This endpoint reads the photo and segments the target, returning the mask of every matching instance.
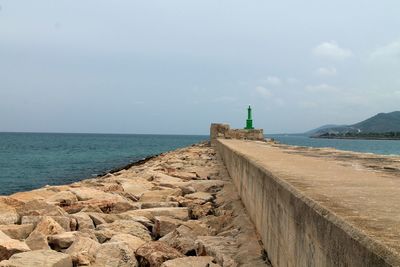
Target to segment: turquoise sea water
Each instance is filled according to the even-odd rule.
[[[162,135],[84,134],[24,133],[0,133],[0,191],[1,195],[38,188],[48,184],[53,185],[70,183],[102,173],[114,168],[120,167],[143,158],[209,139],[208,136]]]
[[[267,135],[267,138],[273,138],[279,141],[284,144],[303,146],[318,147],[329,147],[344,150],[360,152],[379,154],[390,155],[400,155],[400,140],[365,140],[343,139],[326,139],[310,138],[306,136],[298,135]]]

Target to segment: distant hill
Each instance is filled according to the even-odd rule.
[[[358,133],[379,133],[396,132],[400,132],[400,111],[396,111],[388,113],[380,113],[372,117],[360,122],[350,125],[325,125],[315,129],[309,131],[305,133],[310,136],[318,136],[329,133],[330,134]]]

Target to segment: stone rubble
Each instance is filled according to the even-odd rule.
[[[28,192],[21,192],[8,196],[0,197],[0,266],[28,266],[61,267],[84,266],[107,267],[143,266],[152,267],[158,266],[169,267],[190,266],[194,267],[241,266],[269,266],[268,262],[252,223],[249,219],[225,168],[208,143],[202,143],[160,155],[121,171],[68,185],[56,186],[49,186]]]

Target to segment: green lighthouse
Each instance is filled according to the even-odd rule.
[[[254,129],[253,125],[252,116],[252,111],[250,106],[249,104],[248,111],[248,116],[246,122],[246,127],[243,129]]]

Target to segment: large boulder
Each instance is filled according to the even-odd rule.
[[[52,204],[56,204],[62,207],[70,205],[78,201],[78,200],[75,194],[69,191],[62,191],[53,195],[46,199],[47,202]]]
[[[28,237],[25,241],[30,248],[30,249],[35,250],[49,249],[50,248],[47,241],[47,236],[61,233],[65,232],[64,228],[63,228],[53,219],[51,217],[45,216],[39,221],[34,230]]]
[[[182,190],[179,188],[175,188],[171,189],[167,189],[159,190],[148,191],[142,194],[139,201],[142,202],[160,202],[167,201],[169,196],[181,196],[182,194]]]
[[[90,216],[87,214],[83,212],[78,212],[78,213],[70,215],[71,217],[76,219],[77,223],[77,230],[90,229],[94,229],[95,227],[93,222]]]
[[[145,226],[138,222],[127,220],[117,220],[112,223],[108,223],[99,225],[96,227],[96,231],[102,231],[107,230],[115,233],[114,235],[119,233],[123,233],[132,235],[147,241],[149,241],[152,239],[148,230]]]
[[[34,229],[34,225],[32,224],[25,224],[19,225],[11,224],[9,225],[0,225],[0,231],[2,231],[10,237],[14,239],[23,240],[21,239],[26,239],[33,230]]]
[[[208,235],[211,233],[209,228],[197,221],[190,221],[185,224],[180,226],[160,239],[160,240],[168,244],[178,250],[182,253],[188,255],[195,255],[195,251],[197,247],[196,241],[198,236]]]
[[[78,236],[74,241],[72,244],[65,252],[71,256],[73,261],[75,265],[88,265],[95,261],[95,255],[100,247],[100,244],[92,239],[91,238]]]
[[[171,232],[184,223],[184,221],[165,216],[155,216],[154,219],[153,235],[157,237],[162,237],[166,235]]]
[[[125,192],[132,194],[138,197],[139,197],[145,192],[149,190],[153,187],[153,184],[142,178],[136,178],[134,179],[121,179],[121,181],[120,182]]]
[[[29,251],[30,251],[30,249],[24,242],[14,239],[11,238],[2,232],[0,230],[0,261],[9,259],[13,254]]]
[[[108,242],[101,245],[97,252],[95,258],[95,262],[90,266],[97,267],[138,267],[138,262],[136,259],[134,251],[124,242]]]
[[[189,267],[187,266],[194,267],[219,267],[220,265],[213,263],[213,257],[207,256],[200,256],[196,257],[188,257],[178,258],[164,262],[161,266],[162,267]]]
[[[18,223],[19,219],[20,221],[20,216],[14,207],[13,207],[2,202],[0,202],[0,224],[13,224]]]
[[[43,215],[50,216],[66,216],[67,214],[63,209],[55,205],[51,204],[48,203],[42,200],[33,200],[26,202],[24,205],[17,209],[18,213],[22,216],[45,216]]]
[[[50,250],[35,250],[37,251],[32,251],[15,254],[8,260],[0,262],[0,267],[73,267],[71,257],[67,254],[62,253]]]
[[[45,217],[49,217],[56,221],[65,231],[72,231],[76,230],[77,224],[76,219],[73,218],[68,216],[33,216],[29,215],[31,216],[23,216],[21,219],[21,224],[33,224],[34,226]]]
[[[128,234],[117,234],[113,236],[112,237],[109,241],[110,242],[123,242],[127,244],[129,246],[132,251],[136,251],[140,246],[147,242],[147,241],[144,240],[132,235]]]
[[[144,209],[134,210],[126,212],[125,213],[120,215],[121,216],[125,214],[128,214],[132,216],[143,216],[147,218],[152,219],[156,216],[167,216],[178,219],[183,220],[187,220],[189,219],[189,215],[188,208],[184,207],[162,207],[160,208],[154,208]]]
[[[194,193],[185,195],[185,199],[186,198],[194,200],[198,200],[200,205],[205,203],[213,200],[213,196],[209,193],[205,192],[198,192]]]
[[[146,243],[137,249],[136,253],[140,266],[158,267],[165,261],[177,258],[184,257],[180,252],[163,242],[157,241],[153,241]]]
[[[233,237],[213,236],[199,236],[196,241],[196,255],[202,256],[206,255],[214,257],[217,263],[223,266],[237,266],[238,262],[235,259],[236,253],[237,255],[238,245]]]

